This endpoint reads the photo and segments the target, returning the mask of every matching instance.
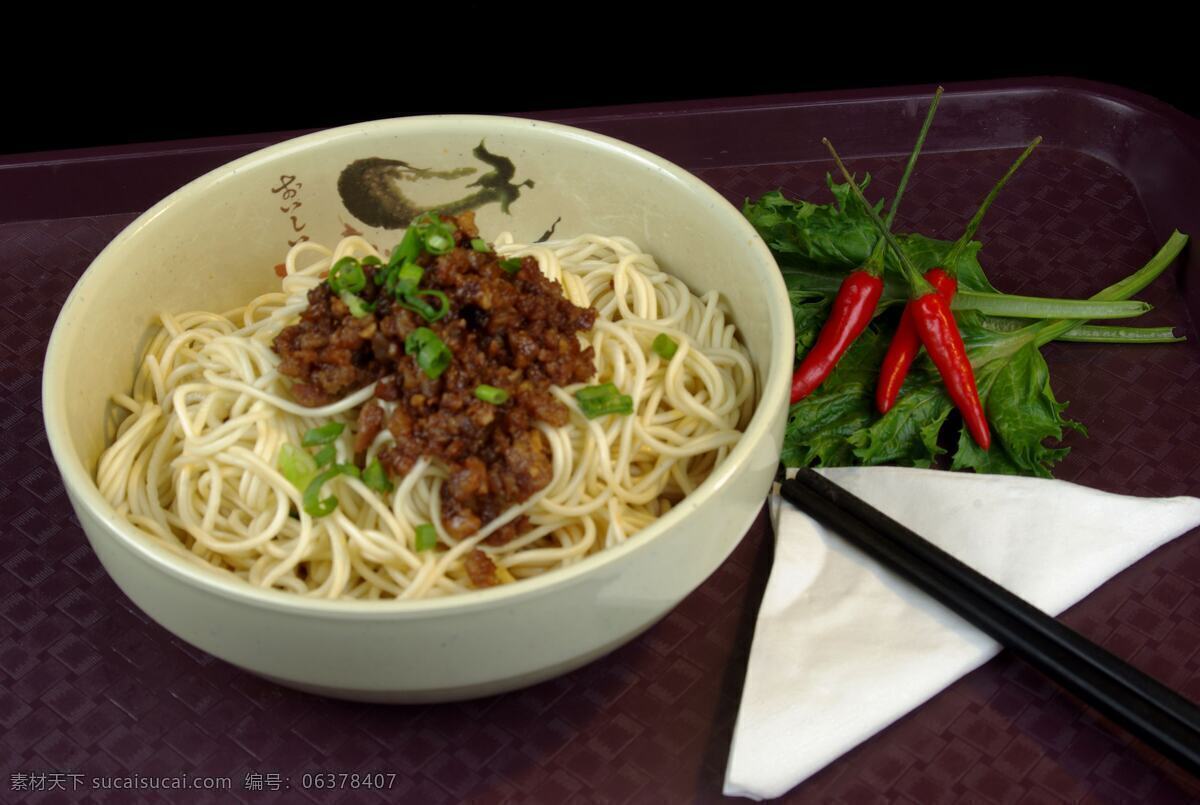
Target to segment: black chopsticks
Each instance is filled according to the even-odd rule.
[[[781,483],[781,493],[784,498],[827,526],[1025,659],[1074,694],[1193,775],[1200,777],[1200,708],[980,574],[813,470],[800,468],[795,478]]]

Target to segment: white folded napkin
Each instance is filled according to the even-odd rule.
[[[782,794],[996,654],[999,644],[775,495],[771,504],[777,512],[775,560],[758,618],[726,773],[724,794],[762,799]],[[1106,493],[1062,481],[879,467],[824,470],[824,475],[1038,608],[1056,616],[1121,570],[1164,543],[1200,525],[1200,498],[1137,498]]]

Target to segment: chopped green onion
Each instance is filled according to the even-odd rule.
[[[356,318],[362,318],[370,313],[374,311],[375,307],[373,303],[368,303],[360,297],[355,294],[348,291],[343,291],[340,296],[341,300],[346,304],[351,314]]]
[[[413,226],[417,231],[423,243],[425,250],[434,255],[443,255],[454,248],[454,229],[431,213],[426,213],[413,222]]]
[[[321,489],[325,483],[340,475],[349,475],[356,478],[360,476],[358,468],[351,464],[337,464],[318,475],[308,484],[303,495],[303,507],[306,513],[313,517],[323,517],[334,511],[338,505],[338,499],[332,495],[326,498],[320,498]]]
[[[428,322],[436,322],[449,313],[449,301],[447,296],[444,292],[437,290],[421,290],[404,295],[403,299],[396,302],[399,306],[413,311],[419,314]],[[421,299],[421,297],[431,297],[440,301],[441,305],[437,308]]]
[[[381,283],[384,287],[385,292],[389,295],[393,294],[399,279],[399,266],[388,266],[381,274],[377,274],[377,282],[382,281]]]
[[[373,265],[377,266],[382,265],[382,260],[378,257],[373,255],[369,255],[361,260],[361,265]]]
[[[433,549],[436,545],[438,540],[438,536],[435,528],[432,524],[426,523],[417,526],[415,536],[415,550],[422,551]]]
[[[664,360],[670,360],[675,354],[678,348],[678,344],[670,337],[665,333],[661,333],[652,341],[652,351]]]
[[[590,419],[609,414],[618,414],[627,415],[633,413],[633,405],[632,398],[628,395],[621,394],[614,384],[607,383],[602,385],[586,387],[575,392],[575,397],[584,416]]]
[[[310,447],[327,444],[332,442],[341,434],[345,427],[344,423],[336,422],[332,422],[325,425],[311,429],[304,434],[302,438],[302,446],[306,447]]]
[[[438,255],[445,254],[453,248],[453,239],[440,231],[435,231],[427,235],[425,239],[426,250],[433,254]]]
[[[503,389],[484,384],[480,384],[475,388],[474,393],[475,397],[481,401],[495,405],[501,405],[509,399],[509,393]]]
[[[335,263],[330,272],[328,278],[330,288],[336,293],[349,292],[353,293],[362,290],[366,284],[365,275],[358,261],[352,257],[343,257]]]
[[[426,343],[431,341],[440,340],[436,333],[427,327],[418,327],[409,334],[405,341],[405,353],[411,355],[417,353]]]
[[[499,260],[500,267],[508,274],[515,274],[521,267],[523,261],[519,258],[508,258]]]
[[[491,249],[486,241],[481,238],[473,238],[470,242],[473,249],[478,252],[485,253],[490,253]]]
[[[389,289],[398,297],[403,297],[416,291],[424,274],[424,268],[414,263],[405,263],[400,268],[397,274],[394,289]]]
[[[414,356],[418,365],[430,379],[437,379],[449,365],[452,359],[452,355],[449,349],[436,333],[425,327],[419,327],[407,336],[405,343],[405,353]]]
[[[394,487],[388,478],[387,474],[378,458],[375,458],[367,467],[363,473],[362,479],[366,486],[374,491],[382,493],[390,492]]]
[[[336,458],[336,446],[332,443],[325,446],[315,454],[314,459],[318,467],[323,467],[332,463]]]
[[[419,256],[421,249],[421,237],[416,227],[411,224],[403,239],[393,250],[389,258],[388,264],[389,268],[413,261]]]
[[[280,449],[277,464],[279,471],[293,486],[300,490],[304,490],[318,472],[318,465],[312,456],[306,451],[290,443],[284,443]]]

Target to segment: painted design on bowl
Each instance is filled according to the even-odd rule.
[[[465,187],[480,189],[454,200],[436,205],[423,206],[409,199],[400,183],[457,179],[477,173],[478,167],[466,166],[443,170],[416,167],[402,160],[374,157],[355,160],[343,169],[338,180],[338,193],[347,211],[368,226],[389,229],[406,228],[413,219],[427,212],[437,212],[443,215],[456,215],[492,203],[499,203],[502,212],[508,214],[510,205],[519,198],[522,187],[534,188],[534,182],[528,179],[514,185],[515,167],[511,159],[489,152],[482,141],[472,151],[473,156],[493,169]]]

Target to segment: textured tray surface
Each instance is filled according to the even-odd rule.
[[[228,776],[229,792],[138,792],[147,801],[342,802],[573,801],[645,802],[718,800],[756,610],[772,560],[769,528],[762,516],[734,554],[700,589],[642,637],[582,670],[524,691],[456,705],[389,707],[329,701],[266,683],[182,643],[137,611],[104,574],[71,513],[43,433],[39,400],[40,366],[56,312],[79,274],[132,214],[0,225],[0,429],[0,790],[4,801],[129,801],[128,792],[91,790],[92,778],[113,775]],[[1150,756],[1022,664],[1003,654],[790,792],[789,799],[856,802],[1188,801],[1200,797],[1200,786]],[[1143,295],[1156,306],[1145,324],[1183,324],[1189,344],[1135,348],[1056,344],[1047,349],[1055,392],[1092,431],[1091,439],[1073,435],[1058,477],[1113,491],[1150,495],[1200,494],[1200,397],[1194,391],[1200,358],[1196,337],[1172,278],[1163,278]],[[1121,174],[1087,155],[1043,147],[1001,197],[982,231],[984,265],[1002,290],[1050,295],[1091,293],[1142,264],[1157,246],[1137,193]],[[1200,699],[1200,534],[1192,533],[1163,548],[1106,584],[1065,616],[1069,624],[1196,701]],[[952,238],[1013,152],[976,152],[927,156],[909,192],[899,226]],[[794,197],[825,198],[822,164],[771,164],[695,170],[735,203],[778,186]],[[304,790],[303,774],[324,772],[395,773],[388,790]],[[901,168],[899,159],[863,159],[853,169],[872,171],[878,191],[889,195]],[[33,794],[13,789],[31,784],[68,790]]]

